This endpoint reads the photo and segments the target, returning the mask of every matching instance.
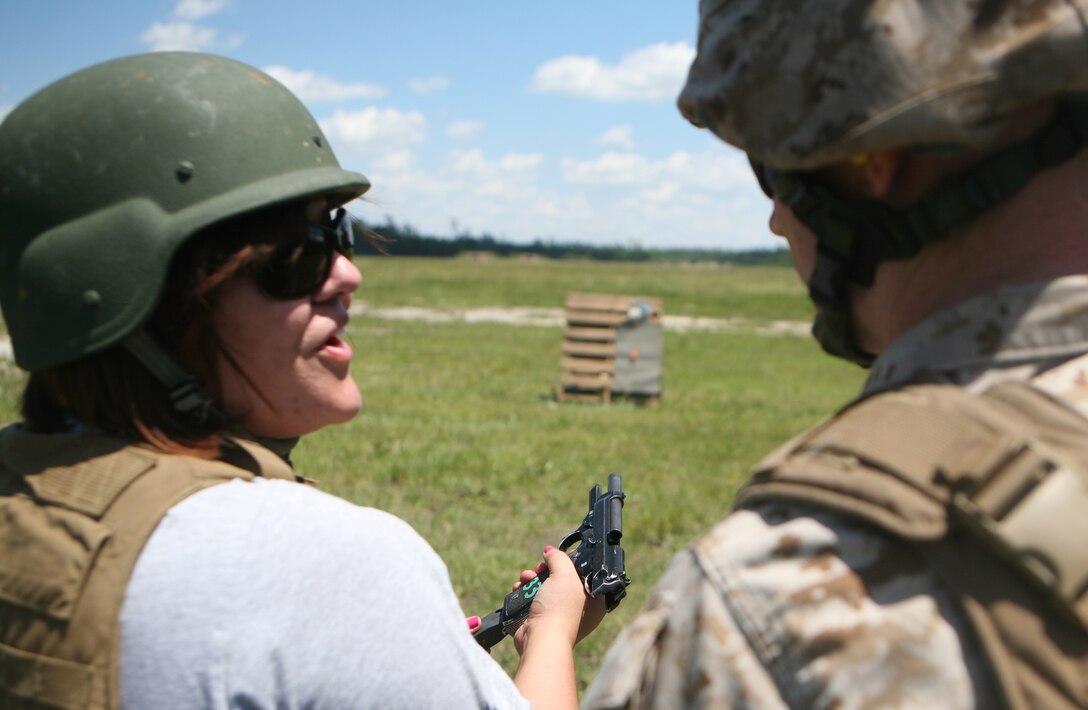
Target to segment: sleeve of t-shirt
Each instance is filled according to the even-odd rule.
[[[182,501],[167,513],[141,552],[125,595],[121,619],[121,704],[123,708],[172,707],[235,708],[529,708],[507,675],[471,637],[442,560],[408,524],[384,512],[358,506],[298,484],[260,479],[250,482],[236,481],[206,489]]]

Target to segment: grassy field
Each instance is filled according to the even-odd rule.
[[[849,399],[861,383],[863,371],[824,356],[811,338],[713,333],[665,333],[665,395],[658,406],[559,404],[553,400],[561,338],[560,328],[384,321],[364,317],[353,321],[349,334],[358,355],[354,370],[367,404],[353,422],[309,436],[299,447],[295,462],[328,491],[365,505],[386,509],[410,522],[444,557],[466,613],[486,614],[496,607],[521,568],[536,563],[545,544],[555,544],[585,516],[588,489],[611,471],[622,472],[628,496],[624,516],[628,572],[634,582],[627,599],[578,650],[580,682],[587,683],[619,628],[639,609],[672,555],[723,515],[747,470],[775,445]],[[440,308],[483,306],[560,306],[568,289],[662,297],[666,314],[748,318],[754,321],[810,318],[811,308],[792,270],[768,268],[702,269],[677,265],[499,260],[486,261],[370,258],[359,261],[365,278],[359,298],[376,306],[410,305]],[[0,421],[13,421],[20,374],[0,362]],[[494,656],[510,670],[517,662],[509,642],[497,648]]]
[[[376,306],[464,307],[508,306],[561,307],[567,291],[586,291],[662,297],[667,314],[723,318],[741,316],[757,319],[811,319],[811,307],[792,270],[772,267],[712,268],[708,264],[694,265],[576,261],[541,261],[517,259],[495,259],[479,261],[452,259],[367,258],[358,260],[365,276],[360,298]]]

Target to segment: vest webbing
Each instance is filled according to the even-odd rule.
[[[0,559],[0,707],[13,709],[114,710],[119,707],[120,612],[127,584],[141,549],[163,516],[172,506],[201,489],[236,479],[252,480],[255,470],[266,476],[294,479],[289,467],[270,452],[249,442],[237,441],[227,450],[229,463],[163,454],[100,436],[53,437],[29,435],[10,427],[0,432],[0,541],[5,553]]]
[[[859,518],[913,544],[939,578],[958,597],[980,641],[1010,708],[1088,708],[1088,419],[1029,384],[1001,384],[978,396],[952,386],[922,385],[862,400],[780,448],[756,468],[752,479],[737,495],[738,508],[784,499],[827,508]]]

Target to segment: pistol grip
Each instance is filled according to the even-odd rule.
[[[512,636],[527,618],[533,601],[542,584],[549,577],[549,572],[546,568],[542,573],[505,597],[502,608],[496,610],[482,619],[481,624],[472,635],[485,648],[490,648],[507,636]]]
[[[482,619],[479,627],[473,632],[473,636],[483,648],[490,648],[500,642],[504,636],[501,619],[501,608],[489,614]]]

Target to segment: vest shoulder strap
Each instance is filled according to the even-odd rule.
[[[234,479],[252,479],[255,474],[225,463],[161,454],[134,446],[122,446],[99,439],[95,442],[68,441],[63,454],[43,457],[52,464],[42,469],[24,470],[43,460],[42,452],[33,451],[33,436],[23,436],[17,449],[26,456],[11,456],[13,448],[4,451],[4,488],[19,491],[0,497],[0,540],[19,543],[0,557],[0,706],[14,708],[47,706],[65,709],[105,709],[118,707],[118,675],[120,644],[120,611],[129,578],[143,546],[167,509],[199,490]]]
[[[736,507],[750,507],[764,502],[790,500],[832,509],[859,518],[911,543],[929,560],[932,569],[960,598],[984,646],[1011,707],[1082,707],[1088,700],[1084,679],[1088,674],[1088,490],[1088,421],[1060,400],[1027,383],[1005,383],[977,395],[952,386],[924,385],[875,396],[855,403],[778,450],[758,466],[736,500]]]
[[[907,540],[930,542],[947,536],[950,525],[962,527],[1055,596],[1088,628],[1088,544],[1088,438],[1088,421],[1052,397],[1025,383],[1006,383],[975,396],[957,387],[926,385],[877,396],[856,403],[762,462],[737,497],[737,505],[747,507],[766,499],[790,498],[830,506],[867,520]]]

